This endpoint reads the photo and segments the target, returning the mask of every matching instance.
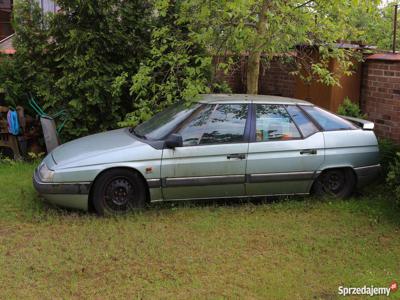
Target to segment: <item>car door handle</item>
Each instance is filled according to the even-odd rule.
[[[237,153],[235,154],[229,154],[227,155],[227,159],[231,159],[235,158],[240,159],[245,159],[246,157],[247,156],[243,153]]]
[[[300,151],[300,153],[301,155],[306,154],[315,154],[313,155],[317,154],[317,150],[315,149],[304,149]]]

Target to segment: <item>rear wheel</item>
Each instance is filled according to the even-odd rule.
[[[125,214],[131,211],[143,209],[145,206],[146,195],[144,182],[137,173],[124,169],[114,169],[101,174],[95,183],[93,195],[93,205],[96,212],[100,215],[118,215]]]
[[[356,183],[356,179],[354,173],[349,169],[333,169],[325,171],[318,177],[313,186],[313,193],[317,196],[321,196],[323,197],[328,196],[332,196],[336,198],[345,198],[351,196],[354,191]]]

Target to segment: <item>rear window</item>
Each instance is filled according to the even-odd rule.
[[[315,133],[319,131],[318,130],[317,128],[299,107],[291,105],[287,106],[286,105],[287,112],[288,111],[292,118],[299,128],[302,133],[304,137],[306,137],[310,136]]]
[[[327,131],[342,130],[350,130],[357,129],[357,127],[348,121],[343,119],[336,115],[329,112],[318,107],[312,106],[301,106],[322,128],[322,129]]]

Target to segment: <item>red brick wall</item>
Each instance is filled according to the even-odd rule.
[[[291,67],[283,64],[279,60],[274,60],[267,66],[262,66],[260,71],[259,90],[259,94],[272,95],[276,95],[288,97],[294,97],[295,93],[296,84],[296,80],[294,76],[290,75]]]
[[[284,96],[289,97],[293,97],[295,93],[296,79],[288,73],[291,71],[290,66],[283,65],[279,60],[274,60],[267,65],[262,65],[260,69],[259,94]],[[222,81],[226,81],[232,90],[233,93],[246,93],[246,58],[243,57],[237,61],[228,74],[223,74],[222,72],[218,72],[217,77]]]
[[[368,115],[368,119],[375,122],[375,131],[378,136],[384,138],[388,138],[400,144],[400,54],[398,60],[368,59],[363,64],[362,69],[362,78],[361,99],[360,103],[362,111]],[[290,67],[283,65],[278,60],[274,60],[267,66],[262,66],[260,71],[259,94],[279,95],[290,97],[294,97],[296,88],[296,79],[289,74]],[[246,93],[246,58],[241,58],[228,74],[219,73],[217,76],[221,79],[226,81],[231,88],[233,93]]]
[[[368,59],[363,65],[361,100],[361,109],[368,115],[368,119],[375,122],[375,131],[378,136],[391,139],[400,144],[400,61],[376,60],[372,60]]]

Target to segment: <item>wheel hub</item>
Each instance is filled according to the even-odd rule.
[[[126,178],[117,178],[109,183],[106,189],[105,198],[107,206],[114,210],[126,210],[128,206],[132,203],[133,199],[133,188],[131,182]]]
[[[345,183],[344,180],[343,176],[340,176],[342,175],[335,172],[333,173],[328,174],[324,181],[324,185],[325,189],[331,192],[336,194],[337,193],[342,189]]]

